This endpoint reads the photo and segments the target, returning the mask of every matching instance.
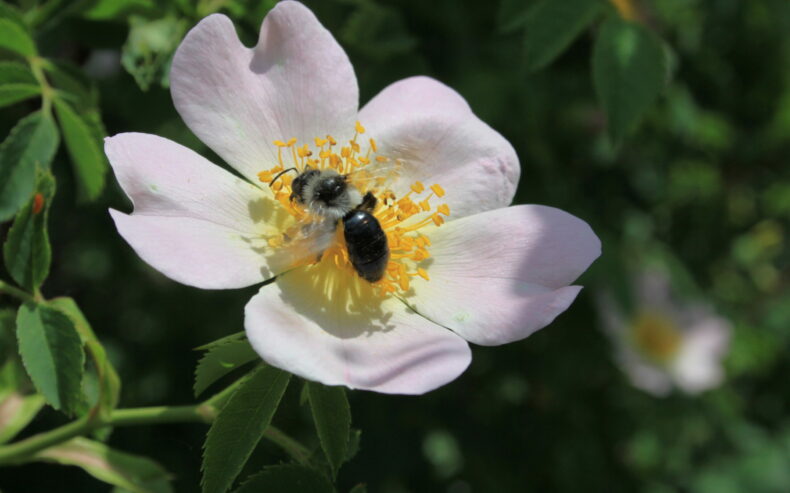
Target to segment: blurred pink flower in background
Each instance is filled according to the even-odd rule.
[[[604,327],[615,348],[615,358],[633,385],[656,396],[667,396],[674,387],[688,394],[696,394],[719,386],[724,379],[723,360],[728,351],[731,334],[731,323],[715,313],[711,306],[700,301],[682,300],[674,298],[669,278],[660,270],[645,270],[634,278],[631,288],[634,301],[633,313],[626,313],[609,293],[598,297],[598,305]]]

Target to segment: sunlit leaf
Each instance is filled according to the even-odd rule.
[[[104,482],[134,493],[168,493],[172,491],[169,480],[169,475],[165,469],[153,460],[143,457],[115,450],[102,443],[78,437],[37,453],[34,458],[36,460],[80,467],[90,475]]]
[[[42,305],[27,303],[20,307],[17,318],[17,336],[19,343],[19,349],[25,369],[36,387],[43,395],[49,404],[56,409],[72,414],[80,403],[84,356],[81,340],[69,318],[58,310]]]
[[[307,391],[316,428],[322,448],[332,469],[332,474],[336,475],[338,470],[347,457],[351,419],[350,409],[344,387],[330,387],[314,382],[307,382]]]
[[[268,427],[290,379],[290,374],[271,366],[261,366],[252,372],[224,406],[212,425],[207,435],[204,449],[202,491],[206,493],[223,493],[229,489],[262,436],[263,431]]]
[[[235,369],[243,365],[252,361],[259,360],[260,358],[250,345],[246,339],[238,339],[214,346],[208,350],[198,363],[195,372],[194,392],[196,397],[212,384]]]
[[[656,99],[665,85],[667,78],[668,59],[660,39],[640,25],[614,17],[605,22],[599,33],[595,43],[592,63],[595,88],[606,114],[609,135],[612,142],[617,145],[629,130],[635,126],[645,111]]]
[[[524,22],[525,38],[525,55],[527,67],[531,70],[538,70],[548,65],[562,53],[584,29],[589,26],[601,9],[601,0],[542,0],[529,9]]]
[[[5,241],[3,250],[6,267],[12,278],[21,286],[31,292],[38,288],[46,278],[49,271],[51,259],[51,250],[47,228],[47,222],[50,205],[54,196],[55,184],[51,173],[38,173],[36,192],[30,197],[28,203],[17,215]]]
[[[130,19],[130,29],[128,38],[123,47],[121,61],[123,66],[134,78],[139,87],[144,91],[149,89],[152,84],[158,83],[165,87],[169,86],[169,67],[174,52],[182,38],[187,26],[184,20],[174,17],[166,17],[153,20],[133,15]]]
[[[48,169],[58,146],[59,140],[57,129],[51,117],[47,115],[37,111],[20,120],[0,146],[0,221],[6,220],[13,216],[22,206],[30,201],[32,197],[36,178],[36,168]],[[0,98],[2,93],[0,85]]]
[[[332,485],[326,478],[313,469],[301,465],[291,464],[287,465],[268,466],[258,473],[249,477],[234,493],[330,493],[334,492]]]
[[[66,102],[56,99],[55,106],[59,122],[67,149],[71,158],[77,180],[80,199],[90,201],[96,199],[101,193],[104,187],[108,165],[101,147],[101,142],[92,126],[96,123],[85,117],[75,112]]]

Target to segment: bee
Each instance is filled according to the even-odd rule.
[[[377,198],[369,191],[362,195],[358,189],[349,182],[349,176],[339,174],[336,170],[307,168],[300,172],[295,168],[289,168],[279,173],[270,183],[271,187],[283,173],[294,171],[300,174],[292,181],[290,199],[304,207],[313,215],[320,218],[320,223],[307,226],[303,234],[304,238],[311,237],[320,259],[321,252],[328,246],[327,236],[333,234],[338,222],[342,220],[347,252],[352,265],[359,276],[371,283],[378,281],[383,277],[390,255],[387,237],[373,211],[377,204]]]

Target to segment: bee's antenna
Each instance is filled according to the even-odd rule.
[[[298,171],[295,167],[291,167],[291,168],[286,169],[277,174],[271,181],[269,185],[271,188],[273,185],[280,176],[290,171]]]

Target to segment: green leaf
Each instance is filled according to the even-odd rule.
[[[0,397],[0,443],[4,443],[12,439],[33,420],[45,403],[44,397],[40,394],[28,395],[24,395],[17,392],[13,392]]]
[[[542,0],[529,9],[524,23],[525,29],[525,56],[528,69],[535,71],[547,66],[563,52],[595,18],[601,9],[601,0]]]
[[[611,18],[605,22],[595,43],[592,62],[593,76],[595,88],[607,116],[609,137],[614,145],[618,145],[624,135],[634,127],[645,111],[656,99],[667,81],[668,57],[661,40],[641,26],[618,18]]]
[[[290,374],[271,366],[261,366],[252,372],[241,386],[230,398],[212,424],[207,436],[204,449],[202,491],[206,493],[224,493],[229,489],[269,425],[290,379]]]
[[[103,20],[124,19],[131,13],[156,13],[157,7],[155,0],[96,0],[91,5],[82,15],[86,18],[98,21]]]
[[[8,233],[4,248],[4,257],[7,269],[11,276],[19,285],[32,292],[39,288],[47,276],[50,267],[51,253],[47,228],[47,220],[50,206],[54,196],[55,184],[51,173],[38,173],[38,181],[35,194],[29,200],[28,204],[20,211]]]
[[[0,107],[2,107],[37,96],[42,92],[38,85],[23,84],[17,83],[12,83],[10,84],[4,84],[0,85]]]
[[[74,325],[68,317],[59,311],[44,305],[26,303],[20,307],[17,317],[17,335],[21,357],[28,374],[38,390],[53,408],[72,414],[80,403],[84,356],[81,340],[75,329]]]
[[[123,66],[134,78],[139,87],[144,91],[148,90],[152,84],[158,83],[165,87],[169,86],[169,67],[172,57],[186,30],[187,25],[184,19],[170,16],[152,20],[133,15],[130,19],[130,29],[128,38],[123,47],[121,62]]]
[[[59,297],[49,301],[48,305],[57,309],[69,317],[74,325],[93,362],[98,377],[99,391],[98,405],[101,412],[108,412],[115,408],[118,403],[121,383],[118,374],[109,360],[103,346],[99,341],[89,323],[73,299],[66,297]]]
[[[314,382],[307,382],[307,390],[317,433],[323,450],[331,467],[333,476],[335,476],[341,465],[346,460],[349,442],[351,419],[350,409],[344,387],[330,387]]]
[[[60,60],[50,60],[46,59],[42,61],[42,66],[46,72],[51,83],[59,92],[59,97],[67,99],[78,113],[89,111],[98,107],[98,92],[79,67],[69,62]]]
[[[25,57],[31,57],[36,55],[35,43],[27,31],[18,24],[12,20],[7,18],[0,18],[0,47],[16,53]]]
[[[55,106],[59,122],[68,151],[72,161],[78,185],[78,193],[81,200],[91,201],[99,197],[104,187],[106,174],[108,167],[95,127],[94,117],[87,118],[83,115],[79,115],[64,101],[56,99]]]
[[[221,338],[200,346],[196,347],[195,350],[209,350],[214,348],[228,343],[246,339],[246,331],[240,331]]]
[[[526,0],[500,0],[499,7],[497,13],[497,27],[500,32],[505,33],[514,32],[523,26],[527,19],[530,5]]]
[[[66,465],[78,466],[92,476],[104,482],[135,493],[169,493],[173,491],[169,482],[169,474],[163,467],[151,459],[115,450],[102,443],[78,437],[37,453],[34,458],[39,461],[50,462]]]
[[[0,61],[0,87],[4,84],[15,83],[32,84],[34,85],[38,84],[37,80],[27,65],[23,63],[11,61]]]
[[[243,365],[252,361],[259,360],[260,358],[250,345],[246,339],[240,339],[216,346],[212,347],[201,359],[198,363],[195,373],[194,393],[196,397],[212,384],[235,369]]]
[[[12,217],[26,203],[31,200],[35,184],[36,174],[36,168],[47,169],[57,149],[59,141],[58,133],[52,118],[37,111],[20,120],[0,146],[0,221],[4,221]],[[2,86],[0,86],[0,100],[2,97]]]
[[[335,490],[326,478],[313,469],[300,465],[290,464],[288,465],[267,466],[260,472],[249,477],[234,493],[258,493],[262,492],[271,493],[331,493]]]
[[[6,106],[40,94],[41,88],[32,73],[26,65],[21,63],[9,61],[0,61],[0,107]]]

